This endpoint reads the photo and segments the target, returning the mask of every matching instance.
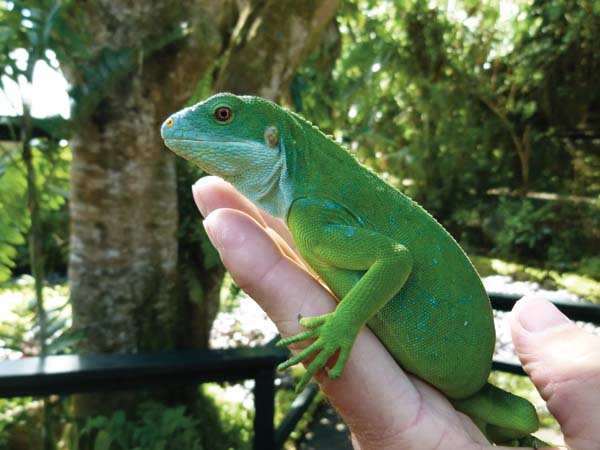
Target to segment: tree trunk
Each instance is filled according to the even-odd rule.
[[[298,69],[310,51],[314,49],[319,42],[326,27],[331,24],[340,0],[284,1],[280,0],[237,0],[240,12],[238,22],[231,36],[224,63],[221,67],[214,85],[214,90],[256,95],[275,101],[289,98],[289,86]]]
[[[206,12],[200,5],[190,4],[177,8],[170,1],[121,3],[104,0],[85,4],[83,13],[93,40],[91,52],[97,55],[104,49],[133,49],[139,56],[136,67],[103,100],[90,117],[81,123],[72,142],[73,156],[71,179],[71,248],[69,270],[75,325],[87,329],[87,338],[82,348],[88,352],[131,352],[172,347],[177,304],[172,300],[176,283],[177,241],[177,208],[174,161],[170,153],[164,150],[158,129],[168,112],[180,107],[191,94],[196,83],[221,48],[218,29],[207,20]],[[143,48],[181,24],[185,19],[192,24],[192,35],[157,52],[144,61]],[[77,83],[77,68],[70,68],[70,73]],[[201,41],[198,36],[208,37]]]
[[[218,28],[219,20],[198,2],[176,7],[169,1],[143,2],[114,2],[103,0],[84,3],[79,11],[91,36],[92,60],[106,50],[131,49],[135,56],[135,65],[103,98],[89,117],[83,119],[71,144],[73,152],[70,201],[71,227],[69,270],[74,326],[87,330],[81,348],[84,353],[131,352],[174,348],[177,318],[180,309],[175,292],[177,281],[177,233],[178,219],[174,157],[164,148],[159,132],[160,124],[170,112],[180,107],[190,96],[196,84],[221,49],[221,33]],[[128,409],[136,403],[138,396],[82,396],[77,399],[78,414],[102,413],[117,407]],[[143,49],[181,25],[185,20],[190,28],[189,35],[146,57]],[[74,85],[85,83],[85,72],[78,67],[68,67],[66,71]]]
[[[218,301],[218,288],[223,269],[213,268],[205,271],[196,259],[194,270],[187,270],[183,281],[178,282],[177,247],[178,215],[174,158],[163,146],[159,132],[160,124],[168,114],[180,108],[192,94],[198,82],[220,54],[227,57],[214,84],[215,89],[259,94],[275,100],[287,89],[296,70],[308,52],[318,41],[320,33],[333,17],[339,0],[325,0],[305,2],[269,1],[192,1],[177,5],[166,0],[151,2],[118,2],[100,0],[82,3],[82,13],[92,40],[92,55],[100,55],[103,49],[131,49],[137,57],[134,69],[109,90],[90,116],[81,123],[71,144],[73,151],[71,182],[71,246],[69,273],[75,326],[85,328],[88,336],[81,346],[84,352],[134,352],[205,344]],[[142,50],[179,27],[187,29],[189,35],[149,55]],[[67,72],[73,84],[82,83],[83,71],[77,67],[68,67]],[[108,409],[101,399],[81,408],[88,412]],[[176,295],[177,284],[184,287],[184,295]]]

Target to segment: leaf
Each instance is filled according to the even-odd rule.
[[[55,339],[50,342],[47,347],[47,352],[50,354],[61,354],[66,350],[71,348],[75,346],[85,338],[85,332],[82,330],[75,330],[67,329]]]
[[[105,430],[100,430],[97,435],[94,444],[94,450],[109,450],[111,445],[112,439],[111,435]]]
[[[79,428],[76,422],[72,422],[69,424],[70,428],[67,436],[68,442],[68,449],[71,450],[79,450],[79,441],[80,435]]]
[[[100,416],[95,416],[87,419],[85,425],[81,431],[81,435],[83,435],[97,429],[105,428],[108,424],[108,419],[104,416],[98,415]]]
[[[83,82],[72,87],[69,93],[75,104],[75,108],[73,114],[75,120],[81,120],[89,115],[96,107],[113,86],[126,76],[134,68],[133,50],[129,48],[115,50],[108,48],[104,48],[94,60],[86,62],[82,68],[83,76]]]

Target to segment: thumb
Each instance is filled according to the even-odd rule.
[[[592,335],[579,328],[552,304],[544,299],[534,296],[527,296],[516,303],[511,315],[511,331],[516,350],[526,372],[530,376],[551,412],[560,424],[565,437],[565,442],[570,449],[579,450],[596,448],[600,439],[600,337]]]

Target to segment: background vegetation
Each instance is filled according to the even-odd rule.
[[[557,281],[560,272],[573,272],[588,284],[600,279],[600,74],[600,4],[592,0],[434,1],[316,0],[308,2],[269,0],[198,0],[175,5],[170,1],[120,3],[108,1],[13,0],[0,2],[0,89],[13,100],[14,115],[0,118],[0,300],[12,298],[16,307],[1,308],[0,341],[5,357],[71,352],[125,352],[205,346],[218,307],[223,268],[205,236],[188,188],[201,173],[164,151],[157,129],[168,113],[219,90],[261,95],[297,110],[347,146],[363,162],[427,207],[473,255],[492,256],[535,267]],[[247,448],[249,418],[242,408],[222,404],[216,389],[207,388],[191,400],[181,391],[99,399],[89,395],[73,403],[60,399],[4,401],[0,402],[0,448],[149,448],[213,448],[218,440],[226,448]],[[34,71],[40,62],[61,71],[69,82],[70,118],[32,116]],[[31,423],[37,424],[19,445],[14,439]],[[180,441],[164,438],[175,433]]]

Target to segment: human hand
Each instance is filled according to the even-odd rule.
[[[490,449],[503,447],[492,447],[469,418],[455,410],[443,395],[423,381],[403,372],[370,330],[366,328],[357,337],[342,377],[331,381],[324,372],[319,372],[315,377],[332,404],[344,419],[352,432],[354,446],[357,450],[430,449]],[[293,241],[284,223],[261,212],[230,185],[215,177],[204,177],[194,187],[194,197],[201,212],[206,217],[205,226],[225,265],[238,285],[257,301],[276,324],[282,336],[294,335],[302,330],[298,322],[298,315],[311,316],[323,314],[335,309],[335,302],[329,291],[310,274],[294,251]],[[545,366],[528,345],[532,338],[521,338],[519,347],[533,359],[526,361],[528,367]],[[301,344],[292,351],[302,349]],[[572,449],[585,449],[574,445]]]
[[[600,450],[600,336],[595,336],[578,327],[549,302],[537,296],[526,296],[515,304],[511,316],[511,327],[513,342],[525,371],[531,378],[551,412],[561,426],[567,448],[571,450]]]

